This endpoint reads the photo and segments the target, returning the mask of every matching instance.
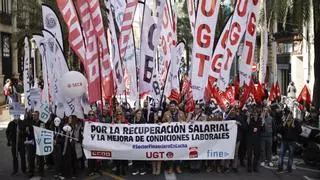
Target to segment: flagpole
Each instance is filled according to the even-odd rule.
[[[103,96],[102,81],[103,83],[101,71],[102,67],[101,69],[101,64],[100,55],[101,53],[98,41],[98,37],[96,36],[97,45],[98,55],[99,73],[100,84],[100,88],[101,94],[100,92],[101,107],[101,114],[103,111]]]
[[[164,84],[162,93],[160,101],[160,107],[161,107],[163,102],[162,102],[164,97],[164,93],[167,81],[168,77],[168,74],[170,70],[171,62],[172,61],[170,61],[168,66],[166,75]]]

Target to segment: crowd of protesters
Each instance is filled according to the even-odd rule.
[[[114,102],[112,110],[109,104],[104,105],[103,110],[90,110],[85,119],[79,119],[75,116],[66,117],[61,119],[52,115],[49,121],[45,124],[39,120],[39,111],[27,112],[22,121],[18,115],[9,123],[6,133],[8,142],[7,145],[11,147],[13,159],[13,175],[18,172],[18,157],[20,157],[21,171],[30,177],[34,176],[36,172],[41,176],[45,175],[43,170],[47,169],[55,173],[55,177],[60,179],[71,178],[76,178],[78,172],[87,167],[88,176],[94,176],[101,173],[102,170],[112,170],[117,175],[125,175],[129,173],[133,175],[144,175],[148,173],[155,175],[159,175],[164,171],[170,174],[175,172],[180,174],[187,170],[193,173],[198,173],[204,169],[208,172],[215,171],[219,173],[238,172],[240,166],[246,167],[248,172],[259,172],[259,166],[274,166],[272,157],[278,155],[278,172],[283,172],[284,163],[283,159],[288,151],[288,157],[287,172],[292,172],[293,159],[294,153],[294,143],[301,132],[301,121],[293,117],[293,113],[290,109],[279,104],[265,105],[247,105],[241,109],[235,106],[227,112],[223,112],[210,103],[205,104],[199,103],[196,104],[193,112],[189,113],[184,113],[183,106],[174,101],[164,104],[161,112],[154,109],[148,110],[148,102],[144,101],[142,108],[131,108],[126,104],[122,105]],[[106,123],[135,124],[179,122],[192,123],[196,121],[224,121],[227,120],[235,120],[238,126],[237,139],[235,147],[235,159],[223,160],[163,161],[137,161],[115,160],[96,160],[92,159],[86,160],[82,149],[83,129],[85,121]],[[35,154],[36,148],[33,131],[33,126],[43,127],[51,130],[55,132],[54,141],[54,149],[53,153],[47,156],[38,156]],[[313,113],[306,122],[317,121],[318,116]]]

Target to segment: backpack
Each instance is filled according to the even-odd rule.
[[[11,88],[9,87],[5,87],[4,90],[4,94],[5,96],[9,96],[13,93],[11,93]]]

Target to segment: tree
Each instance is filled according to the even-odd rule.
[[[297,33],[302,34],[303,25],[305,27],[308,23],[313,23],[314,28],[308,30],[313,32],[313,38],[308,40],[314,42],[314,49],[316,49],[314,52],[314,77],[315,79],[313,91],[313,99],[312,103],[318,110],[320,106],[320,96],[318,92],[320,91],[320,51],[317,51],[317,49],[320,49],[320,17],[319,19],[320,11],[320,1],[318,0],[268,0],[269,14],[269,24],[271,24],[273,19],[277,18],[278,22],[282,22],[284,32],[288,24],[293,27],[293,28]]]

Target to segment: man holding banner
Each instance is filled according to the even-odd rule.
[[[11,146],[11,150],[13,159],[13,170],[12,175],[15,175],[18,171],[18,155],[20,155],[21,163],[21,169],[23,173],[26,173],[26,167],[25,150],[24,141],[25,137],[24,126],[22,120],[20,119],[20,115],[14,115],[14,120],[13,120],[9,123],[7,128],[6,131],[7,142],[7,146]]]

